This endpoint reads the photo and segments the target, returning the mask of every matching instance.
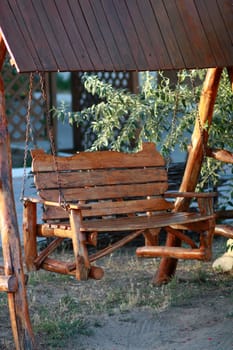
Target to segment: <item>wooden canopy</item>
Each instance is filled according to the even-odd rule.
[[[114,71],[149,70],[216,67],[224,67],[231,66],[233,62],[233,9],[231,0],[96,0],[0,0],[0,33],[16,67],[19,72],[40,71]]]

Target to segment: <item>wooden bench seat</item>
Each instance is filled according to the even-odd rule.
[[[123,246],[130,241],[143,234],[145,238],[145,246],[137,248],[137,255],[143,257],[169,256],[177,258],[207,260],[211,258],[211,247],[215,221],[212,205],[213,194],[205,193],[172,193],[166,192],[168,188],[167,174],[163,157],[157,152],[153,143],[145,143],[141,152],[128,154],[120,152],[107,151],[91,152],[82,152],[70,157],[58,157],[54,160],[53,156],[45,154],[42,150],[32,150],[32,169],[39,198],[25,198],[24,223],[23,227],[26,264],[29,270],[41,268],[63,273],[75,274],[78,280],[84,280],[89,277],[98,278],[103,277],[103,271],[91,264],[96,260]],[[50,255],[62,242],[66,238],[70,238],[73,244],[74,256],[74,262],[65,262],[51,259]],[[96,246],[99,232],[105,232],[111,235],[121,232],[123,238],[102,250],[90,255],[87,248],[89,244]],[[170,198],[179,196],[197,197],[199,210],[187,212],[173,212],[174,205]],[[189,247],[164,247],[158,246],[158,234],[162,228],[180,239]],[[53,241],[41,252],[37,252],[37,237],[54,237]],[[36,215],[36,203],[44,204],[43,223],[39,225]],[[188,236],[188,231],[198,232],[199,240],[198,244]]]

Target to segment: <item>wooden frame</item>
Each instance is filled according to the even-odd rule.
[[[91,277],[98,279],[102,278],[104,273],[101,268],[91,264],[95,261],[121,247],[138,236],[144,234],[146,245],[137,249],[137,256],[142,257],[167,257],[179,259],[190,259],[209,260],[211,256],[212,237],[214,233],[215,219],[212,205],[213,193],[172,193],[166,192],[168,185],[164,158],[156,151],[154,143],[146,143],[140,152],[129,154],[111,151],[93,152],[82,152],[70,157],[56,157],[55,162],[52,155],[47,155],[41,150],[32,150],[32,168],[39,198],[25,198],[24,223],[23,227],[24,237],[24,247],[26,264],[29,271],[41,268],[51,271],[75,275],[78,280],[86,280]],[[89,256],[87,245],[96,245],[97,237],[100,232],[107,232],[112,235],[118,231],[123,232],[124,236],[121,240]],[[51,259],[50,255],[62,242],[66,238],[70,238],[73,244],[74,258],[74,263]],[[178,212],[173,212],[174,204],[166,199],[177,197],[192,199],[197,197],[199,212],[186,211]],[[164,247],[158,246],[157,238],[162,227],[167,233],[188,244],[191,248],[175,247]],[[38,253],[37,248],[37,237],[53,237],[54,239],[42,252]],[[36,217],[36,207],[37,203],[43,204],[44,208],[43,218],[45,223],[39,224]],[[188,230],[194,230],[199,233],[199,245],[186,234]],[[59,198],[64,198],[65,202],[61,203]]]

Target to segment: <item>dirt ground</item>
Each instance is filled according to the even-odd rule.
[[[212,271],[211,263],[203,263],[195,261],[179,261],[176,278],[166,286],[156,287],[151,284],[151,279],[159,263],[159,259],[137,259],[133,253],[136,248],[128,247],[98,262],[105,270],[105,277],[100,281],[78,282],[71,277],[56,275],[42,271],[30,274],[28,286],[28,298],[32,322],[39,350],[57,349],[80,350],[182,350],[190,349],[195,350],[228,350],[233,349],[233,274],[216,274]],[[0,293],[0,350],[14,349],[12,338],[6,298],[6,294]],[[215,241],[214,252],[214,258],[224,251],[225,240],[219,239]],[[58,254],[69,255],[66,251]]]

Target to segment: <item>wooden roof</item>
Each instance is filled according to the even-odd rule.
[[[174,69],[233,66],[233,13],[232,0],[84,0],[0,0],[0,26],[2,35],[8,50],[15,63],[17,70],[21,72],[36,71],[91,71],[106,70],[110,71]]]

